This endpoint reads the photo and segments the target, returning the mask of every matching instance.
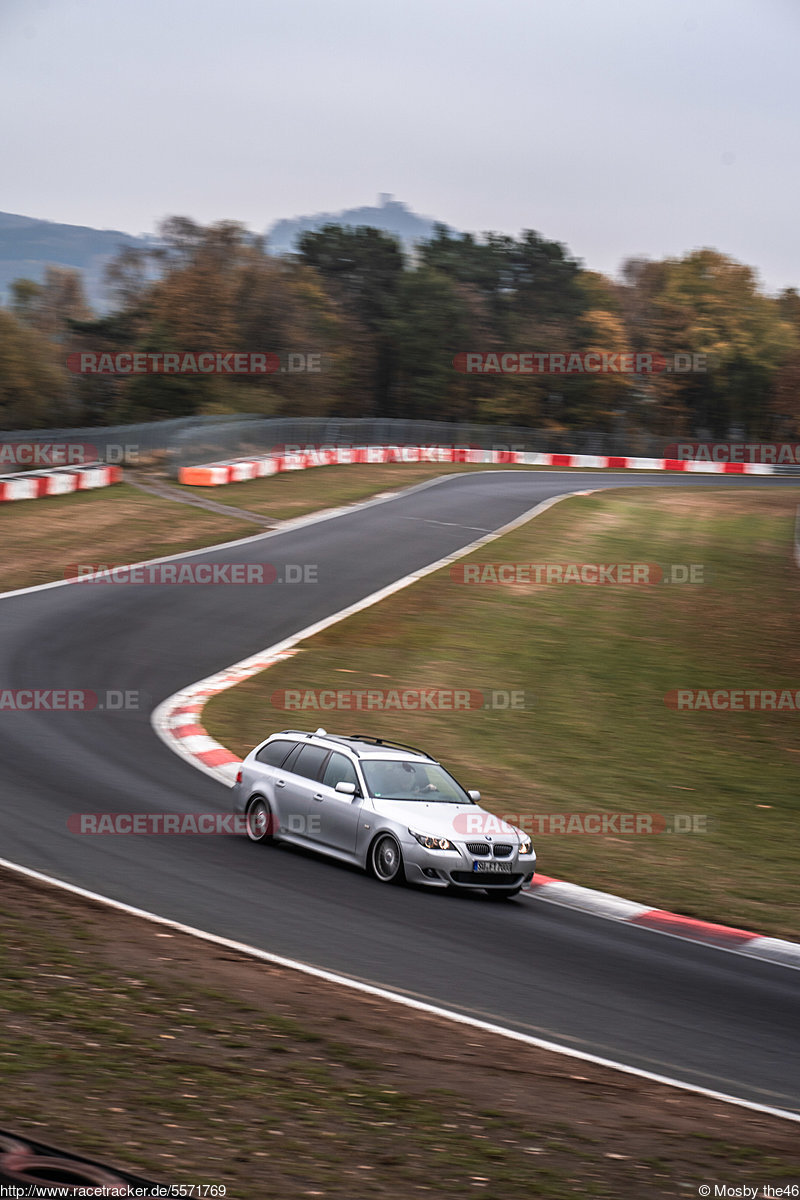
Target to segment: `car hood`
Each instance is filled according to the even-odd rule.
[[[422,834],[459,841],[477,840],[487,836],[495,840],[498,836],[517,841],[518,830],[495,815],[475,804],[457,804],[432,801],[398,801],[372,798],[372,804],[376,813]]]

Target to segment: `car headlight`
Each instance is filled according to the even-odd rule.
[[[439,838],[419,833],[409,828],[409,832],[424,848],[432,850],[455,850],[454,845],[448,840],[444,838]]]
[[[532,854],[533,850],[531,838],[526,836],[527,835],[520,834],[519,855],[528,855]]]

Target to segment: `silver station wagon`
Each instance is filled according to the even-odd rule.
[[[534,876],[536,858],[529,835],[479,807],[480,792],[467,792],[437,761],[418,749],[365,735],[337,736],[318,728],[314,733],[289,729],[273,735],[250,752],[242,764],[233,792],[233,813],[244,818],[248,837],[255,842],[278,841],[298,845],[363,868],[384,884],[405,882],[442,888],[481,890],[496,899],[514,897]]]

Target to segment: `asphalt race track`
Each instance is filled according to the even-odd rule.
[[[70,813],[229,811],[229,791],[173,754],[152,732],[149,716],[156,704],[183,686],[246,657],[497,528],[549,496],[586,488],[630,486],[797,487],[793,478],[527,472],[460,474],[395,499],[234,547],[192,555],[192,561],[318,563],[319,584],[256,586],[63,586],[5,598],[0,605],[0,680],[3,688],[90,688],[97,692],[139,690],[149,697],[141,712],[2,713],[4,744],[0,767],[0,856],[181,922],[614,1060],[767,1105],[800,1112],[800,1074],[796,1055],[800,972],[579,913],[529,898],[498,907],[480,899],[382,887],[360,873],[294,850],[259,847],[237,837],[89,837],[67,830]],[[290,721],[265,711],[264,735]]]

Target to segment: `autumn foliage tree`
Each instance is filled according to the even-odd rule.
[[[68,390],[69,381],[60,358],[58,347],[37,329],[21,320],[13,312],[0,308],[0,428],[9,429],[29,428],[33,429],[72,423]]]
[[[100,317],[88,311],[78,272],[50,268],[42,282],[16,281],[8,310],[0,310],[0,402],[5,426],[116,422],[247,411],[268,416],[329,415],[470,421],[528,426],[547,433],[614,432],[622,443],[683,437],[800,437],[800,296],[791,288],[778,297],[765,296],[753,270],[709,248],[661,261],[629,260],[619,281],[585,269],[563,245],[528,229],[519,236],[456,234],[442,225],[409,252],[382,230],[329,225],[301,236],[296,254],[271,256],[260,238],[233,221],[203,226],[183,216],[164,221],[152,246],[124,249],[108,270],[116,307]],[[66,371],[67,353],[84,351],[178,353],[265,351],[280,355],[318,353],[325,368],[320,374],[75,376]],[[453,364],[459,354],[470,351],[624,355],[642,353],[705,356],[706,370],[632,374],[465,374]]]

